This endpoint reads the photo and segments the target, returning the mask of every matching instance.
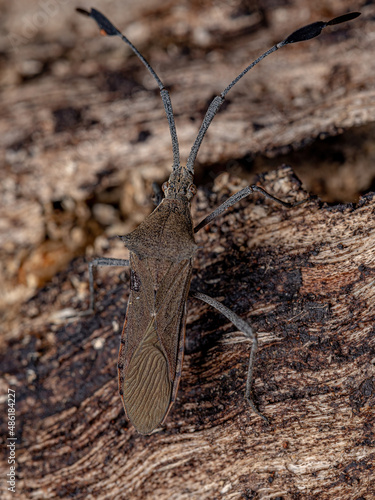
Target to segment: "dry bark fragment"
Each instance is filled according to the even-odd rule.
[[[0,58],[1,112],[0,120],[0,205],[1,214],[0,251],[0,312],[7,317],[5,331],[18,315],[19,306],[73,258],[84,253],[101,232],[116,234],[114,227],[122,224],[124,233],[135,227],[147,211],[151,181],[164,181],[169,173],[171,161],[170,138],[159,94],[139,61],[135,61],[119,41],[99,38],[96,27],[76,14],[73,6],[56,3],[54,13],[45,11],[45,5],[20,0],[15,4],[9,4],[2,18],[5,30],[0,45],[4,57]],[[372,185],[374,175],[374,70],[373,5],[363,6],[361,17],[327,33],[321,39],[286,48],[260,65],[229,94],[226,109],[215,119],[199,154],[198,179],[207,175],[212,179],[218,171],[245,169],[244,174],[271,170],[269,156],[288,155],[274,160],[274,168],[284,162],[295,165],[306,187],[330,200],[355,200]],[[264,50],[299,26],[321,19],[328,19],[354,8],[350,3],[336,0],[311,2],[306,1],[245,3],[241,0],[227,4],[138,1],[109,5],[105,13],[125,31],[150,61],[171,91],[183,156],[186,158],[210,99],[225,88],[231,79]],[[30,32],[30,25],[47,16],[47,22],[37,23],[36,30]],[[309,144],[297,158],[293,152]],[[103,206],[109,207],[110,213],[103,219]]]
[[[259,407],[272,420],[269,427],[251,412],[243,398],[249,343],[217,313],[198,301],[189,301],[185,362],[178,399],[163,429],[149,437],[139,436],[126,422],[117,391],[116,364],[119,337],[129,286],[101,272],[99,300],[103,308],[96,316],[67,323],[56,323],[56,312],[65,307],[82,308],[87,301],[87,292],[77,299],[70,282],[78,276],[83,280],[86,266],[82,259],[40,293],[23,311],[23,323],[1,362],[3,369],[2,385],[17,389],[18,487],[22,498],[60,497],[95,498],[203,498],[252,496],[294,498],[365,498],[374,488],[373,464],[374,384],[374,288],[375,196],[369,193],[356,205],[326,206],[314,200],[288,211],[258,197],[233,209],[197,238],[201,248],[197,257],[193,287],[216,297],[249,321],[260,336],[260,349],[255,371],[254,395]],[[279,197],[302,200],[306,195],[289,169],[284,167],[261,178],[261,185]],[[222,176],[211,193],[200,191],[193,211],[197,221],[219,201],[241,187],[241,181]]]

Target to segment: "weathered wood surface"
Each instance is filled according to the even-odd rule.
[[[81,259],[22,309],[23,323],[2,365],[8,384],[17,390],[18,486],[22,498],[187,498],[370,498],[375,487],[374,464],[375,344],[374,327],[375,285],[375,195],[366,195],[357,206],[322,206],[315,200],[289,211],[259,199],[236,208],[197,238],[200,246],[192,286],[223,301],[254,326],[261,343],[255,371],[254,395],[261,410],[272,421],[269,427],[251,412],[243,398],[249,342],[220,315],[197,301],[189,300],[185,363],[178,398],[163,429],[148,437],[140,436],[127,424],[117,391],[116,362],[119,339],[129,290],[128,283],[101,271],[99,299],[103,309],[96,316],[65,324],[57,312],[73,306],[79,311],[87,304],[86,265]],[[266,176],[261,184],[281,197],[305,197],[287,168]],[[217,182],[217,192],[209,194],[211,207],[241,186],[225,174]],[[197,221],[208,211],[207,193],[199,192],[194,214]],[[71,282],[72,276],[85,293],[78,295]]]
[[[165,181],[171,165],[170,139],[162,106],[155,84],[144,68],[119,40],[100,37],[94,22],[75,13],[73,4],[56,0],[36,4],[20,0],[5,4],[2,17],[4,29],[0,41],[3,56],[0,68],[0,151],[0,196],[1,224],[0,307],[7,319],[6,330],[11,328],[20,304],[78,255],[83,255],[92,244],[97,254],[97,237],[104,232],[107,236],[129,232],[150,210],[151,181]],[[198,183],[210,181],[222,170],[252,178],[254,172],[274,169],[283,162],[291,163],[307,189],[331,201],[352,201],[371,187],[375,175],[373,138],[375,117],[373,76],[375,72],[373,25],[374,6],[370,4],[362,8],[362,16],[353,22],[328,30],[318,39],[288,47],[264,61],[228,94],[228,103],[213,123],[198,156]],[[360,6],[346,1],[282,2],[199,4],[138,0],[98,5],[122,28],[152,63],[171,91],[183,158],[188,152],[210,99],[222,90],[234,76],[263,51],[298,27],[313,21],[330,18]]]
[[[249,343],[217,313],[197,301],[190,301],[184,370],[178,400],[167,420],[165,429],[149,437],[140,437],[127,425],[117,392],[116,357],[128,293],[128,273],[122,281],[115,269],[99,272],[99,303],[103,306],[98,316],[68,323],[62,312],[72,309],[81,310],[88,304],[87,265],[82,258],[70,263],[73,257],[84,253],[127,258],[121,242],[107,238],[130,231],[149,211],[150,182],[165,180],[171,164],[170,139],[158,93],[142,66],[115,41],[99,38],[92,22],[74,16],[73,5],[56,1],[57,11],[27,39],[26,25],[43,7],[21,1],[8,4],[2,19],[6,35],[2,35],[0,141],[2,152],[0,173],[1,235],[1,395],[10,387],[16,388],[19,444],[17,451],[18,497],[23,498],[271,498],[370,498],[374,488],[374,199],[370,193],[354,205],[326,206],[314,201],[288,212],[262,200],[244,202],[198,237],[200,247],[193,286],[223,301],[254,326],[261,343],[255,374],[255,399],[272,423],[269,427],[252,415],[243,398]],[[307,189],[330,201],[354,199],[371,187],[374,176],[374,6],[368,4],[359,19],[315,41],[288,48],[264,62],[228,96],[228,105],[215,120],[199,155],[198,181],[206,182],[222,170],[251,178],[254,172],[280,164],[280,153],[298,151],[289,157]],[[187,5],[138,1],[105,5],[107,15],[123,28],[150,60],[171,91],[183,154],[187,154],[209,100],[250,60],[298,26],[361,7],[349,2],[259,2],[258,8],[242,3]],[[215,182],[214,193],[203,186],[193,206],[196,222],[224,197],[242,187],[225,174]],[[305,197],[287,170],[280,170],[260,181],[263,186],[282,197]],[[48,285],[27,303],[21,303],[46,281]],[[11,51],[9,35],[24,36],[16,44]]]

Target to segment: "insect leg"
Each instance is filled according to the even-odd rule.
[[[256,407],[251,396],[251,392],[255,357],[258,347],[258,341],[257,336],[249,324],[221,303],[214,299],[200,292],[190,292],[191,296],[200,300],[210,305],[221,313],[247,337],[253,341],[250,353],[246,385],[245,397],[253,411],[264,420],[269,423],[268,419],[263,415],[260,412]]]
[[[255,192],[261,193],[262,195],[287,208],[291,208],[299,205],[309,200],[310,198],[305,199],[294,203],[289,203],[281,200],[275,197],[266,191],[262,188],[256,185],[250,185],[241,190],[230,197],[210,214],[201,221],[194,229],[195,233],[208,224],[214,219],[220,215],[233,205]]]
[[[89,263],[89,278],[90,300],[90,306],[87,312],[88,314],[94,312],[95,308],[94,283],[93,267],[110,266],[122,266],[126,267],[130,265],[129,260],[110,258],[98,258]]]

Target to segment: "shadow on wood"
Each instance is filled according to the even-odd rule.
[[[288,211],[256,196],[247,203],[243,201],[197,238],[200,247],[192,286],[219,299],[249,321],[259,334],[260,348],[255,370],[254,396],[262,412],[272,421],[269,427],[251,412],[243,397],[250,343],[217,313],[198,301],[189,301],[185,360],[178,398],[163,429],[148,437],[139,435],[127,424],[117,390],[116,364],[119,338],[129,289],[128,282],[100,273],[100,312],[94,317],[58,324],[56,312],[66,307],[84,308],[89,297],[84,292],[79,299],[70,283],[86,279],[86,265],[81,258],[23,308],[24,323],[1,363],[10,387],[17,391],[18,487],[27,498],[55,497],[100,498],[236,498],[270,498],[276,496],[286,498],[312,491],[319,498],[356,498],[374,489],[372,429],[374,422],[374,322],[375,197],[370,193],[354,205],[325,206],[314,200]],[[301,199],[306,196],[289,168],[284,167],[261,178],[262,187],[284,199]],[[210,208],[241,187],[243,182],[222,174],[211,193],[199,191],[194,207],[194,219],[199,220]]]

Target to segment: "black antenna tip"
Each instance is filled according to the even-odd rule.
[[[344,22],[349,21],[356,18],[362,14],[359,12],[352,12],[347,14],[346,14],[335,18],[326,23],[328,25],[334,25],[339,24]]]
[[[78,7],[77,9],[76,7],[76,11],[79,13],[88,17],[90,17],[90,12],[89,12],[86,10]]]
[[[339,24],[354,19],[361,14],[358,12],[353,12],[335,18],[327,22],[316,22],[305,26],[297,30],[288,36],[288,37],[278,44],[278,48],[279,48],[287,44],[308,40],[312,38],[317,37],[326,26]]]
[[[308,40],[312,38],[316,37],[320,34],[322,30],[328,23],[322,22],[316,22],[305,26],[295,31],[291,34],[284,40],[280,43],[280,47],[281,46],[292,43]]]
[[[119,31],[102,13],[97,10],[92,8],[90,12],[89,12],[84,9],[80,8],[76,8],[76,11],[86,16],[91,17],[96,21],[100,29],[101,33],[109,36],[113,36],[122,35]]]

